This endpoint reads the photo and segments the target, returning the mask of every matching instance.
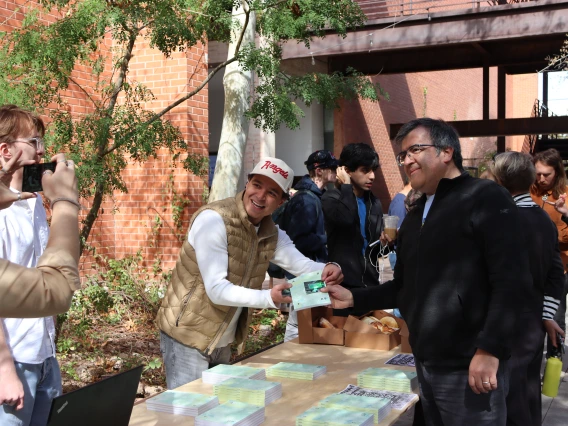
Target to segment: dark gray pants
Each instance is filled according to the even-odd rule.
[[[508,391],[509,381],[505,363],[500,363],[497,376],[498,388],[494,391],[484,394],[476,395],[469,386],[468,381],[469,372],[467,368],[434,367],[426,366],[415,359],[420,388],[420,396],[426,425],[431,426],[504,426],[506,422],[507,411],[505,402]]]
[[[540,372],[543,354],[543,345],[545,332],[542,323],[542,313],[538,311],[530,313],[522,313],[517,320],[517,332],[515,338],[511,357],[508,362],[510,373],[510,380],[509,393],[507,397],[507,426],[540,426],[542,422],[542,411]]]
[[[214,349],[208,357],[196,349],[182,344],[161,331],[160,333],[160,347],[166,371],[166,380],[168,389],[174,389],[202,377],[202,372],[219,364],[229,364],[231,353],[231,349],[230,345],[223,347]]]

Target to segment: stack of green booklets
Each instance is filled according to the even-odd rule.
[[[259,406],[265,406],[282,396],[282,388],[281,383],[261,380],[243,379],[232,378],[222,382],[222,383],[214,385],[214,394],[219,398],[220,402],[224,402],[231,400],[243,402]]]
[[[373,414],[348,410],[323,407],[321,405],[316,407],[312,407],[296,418],[296,426],[373,426]]]
[[[202,372],[202,379],[203,383],[216,384],[220,383],[230,378],[243,378],[259,380],[264,380],[266,376],[265,370],[261,368],[254,368],[252,367],[221,364]]]
[[[304,364],[281,362],[269,368],[266,371],[267,377],[278,377],[308,380],[314,380],[318,377],[326,373],[326,367],[320,365]]]
[[[416,372],[403,371],[394,369],[376,368],[369,368],[358,374],[357,381],[358,386],[366,388],[397,391],[410,393],[417,387],[418,381]]]
[[[195,418],[195,426],[257,426],[264,422],[265,416],[265,408],[237,401],[228,401]]]
[[[146,405],[148,410],[164,412],[179,415],[193,416],[194,417],[206,412],[219,404],[218,398],[214,396],[195,393],[183,392],[169,390],[147,400]]]
[[[318,406],[328,408],[341,409],[366,413],[372,414],[374,418],[374,423],[380,423],[390,412],[392,407],[390,402],[388,399],[349,395],[339,394],[334,394],[329,396],[320,402]]]

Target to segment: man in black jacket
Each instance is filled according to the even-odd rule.
[[[470,177],[463,169],[459,137],[453,128],[443,121],[424,118],[411,121],[402,127],[395,140],[403,146],[396,160],[404,167],[413,188],[425,193],[402,224],[397,241],[397,260],[393,280],[382,285],[348,291],[340,286],[327,286],[334,307],[366,310],[398,307],[409,326],[411,344],[415,358],[425,418],[428,425],[504,425],[506,421],[506,405],[509,377],[506,361],[510,356],[512,339],[520,301],[517,296],[530,289],[532,285],[527,253],[521,239],[522,231],[517,208],[508,192],[494,182]]]
[[[564,268],[559,249],[557,228],[548,214],[532,200],[529,189],[536,179],[536,171],[530,155],[517,152],[506,152],[495,157],[495,163],[492,171],[498,183],[507,189],[513,197],[518,208],[524,236],[523,246],[528,248],[530,269],[533,281],[533,285],[527,293],[521,303],[522,309],[518,318],[511,359],[509,360],[511,374],[510,389],[507,399],[507,426],[538,426],[542,424],[540,371],[542,361],[545,330],[556,340],[556,333],[562,330],[553,319],[555,313],[550,311],[552,305],[545,303],[548,299],[559,300],[564,290]]]
[[[372,147],[363,143],[354,143],[345,146],[340,156],[340,166],[337,171],[338,188],[327,191],[322,197],[322,202],[328,241],[329,260],[340,263],[345,278],[343,285],[348,288],[354,288],[379,285],[379,273],[377,261],[380,244],[375,244],[380,238],[382,230],[382,207],[380,202],[370,191],[375,178],[375,172],[378,167],[378,155]],[[347,312],[334,312],[335,315],[348,315]]]
[[[280,226],[288,235],[298,250],[305,256],[317,262],[327,262],[328,255],[327,250],[327,239],[324,224],[324,215],[322,210],[321,197],[329,183],[335,183],[338,162],[333,153],[327,150],[318,150],[311,154],[305,162],[309,174],[303,176],[299,182],[293,188],[297,191],[290,200],[285,208]],[[298,336],[297,314],[291,304],[287,323],[284,341],[292,340]],[[293,275],[286,273],[286,278],[291,279]]]

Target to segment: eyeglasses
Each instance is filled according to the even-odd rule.
[[[20,139],[16,139],[10,142],[13,143],[18,142],[27,144],[33,147],[36,151],[37,152],[44,151],[44,146],[45,146],[43,138],[39,137],[32,137],[34,138]]]
[[[417,155],[429,147],[434,147],[437,145],[431,144],[416,144],[409,147],[408,149],[397,154],[396,159],[398,165],[402,167],[407,156],[411,158],[415,155]]]

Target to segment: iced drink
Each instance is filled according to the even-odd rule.
[[[383,216],[385,228],[384,229],[385,234],[389,236],[390,239],[395,240],[397,235],[397,227],[399,219],[398,216]]]

